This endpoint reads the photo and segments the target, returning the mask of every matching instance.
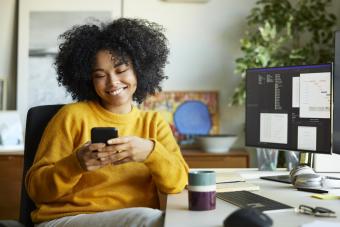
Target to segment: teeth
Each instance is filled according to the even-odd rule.
[[[110,92],[111,95],[117,95],[123,91],[123,88],[120,88],[114,91]]]

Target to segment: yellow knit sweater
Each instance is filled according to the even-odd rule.
[[[159,208],[159,202],[157,190],[164,193],[177,193],[183,190],[187,182],[188,167],[183,158],[169,126],[157,112],[143,112],[134,107],[129,114],[115,114],[108,111],[95,102],[79,102],[73,104],[65,105],[52,119],[46,128],[36,154],[34,162],[26,177],[26,186],[28,193],[37,206],[36,210],[32,212],[32,221],[37,223],[62,217],[82,213],[90,213],[130,207],[144,207]],[[92,127],[116,127],[120,136],[137,136],[155,141],[155,145],[153,150],[144,162],[131,162],[119,165],[109,165],[94,171],[86,171],[81,168],[74,151],[90,139],[90,132]]]

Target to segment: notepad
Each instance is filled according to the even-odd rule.
[[[328,194],[323,195],[325,194],[313,194],[315,195],[311,195],[311,197],[324,200],[336,200],[340,199],[340,196]]]
[[[224,183],[229,182],[227,183],[234,182],[244,182],[245,180],[245,179],[241,177],[241,175],[235,172],[216,172],[216,183]]]
[[[231,183],[220,183],[216,184],[216,192],[224,192],[241,191],[252,191],[259,190],[260,188],[259,186],[251,183],[245,182],[235,182]]]
[[[241,177],[241,175],[235,172],[217,172],[216,175],[216,191],[219,192],[225,192],[240,191],[244,190],[246,191],[250,191],[259,190],[260,188],[259,186],[245,181],[245,179]]]

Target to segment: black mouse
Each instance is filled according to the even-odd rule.
[[[240,208],[229,215],[224,221],[224,227],[269,227],[273,225],[273,222],[271,218],[267,215],[255,209],[251,208]]]

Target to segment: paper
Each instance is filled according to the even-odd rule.
[[[235,172],[216,172],[216,184],[221,183],[239,182],[245,181],[241,176],[241,175]]]
[[[331,96],[330,97],[331,88],[330,77],[330,72],[324,72],[322,73],[314,73],[300,74],[300,118],[330,118],[330,102]]]
[[[226,192],[237,191],[246,190],[248,191],[259,190],[259,186],[246,182],[245,182],[244,178],[242,178],[240,174],[235,172],[216,172],[216,192]]]
[[[283,144],[287,144],[288,132],[288,114],[274,113],[261,113],[260,116],[260,142],[278,143]]]
[[[301,227],[338,227],[340,226],[340,222],[333,222],[327,221],[323,221],[315,220],[317,221],[313,221],[313,222],[301,225]]]
[[[299,149],[306,150],[310,150],[314,151],[316,150],[317,134],[317,129],[316,127],[304,126],[298,126],[298,144],[297,148]]]
[[[294,108],[298,108],[300,105],[300,78],[298,77],[293,77],[292,80],[292,107]]]
[[[311,195],[311,197],[324,200],[336,200],[340,199],[340,196],[328,194],[313,194],[315,195]]]
[[[251,191],[258,190],[261,188],[257,185],[256,185],[246,182],[236,182],[232,183],[222,183],[216,184],[216,192],[224,192],[241,191]]]

